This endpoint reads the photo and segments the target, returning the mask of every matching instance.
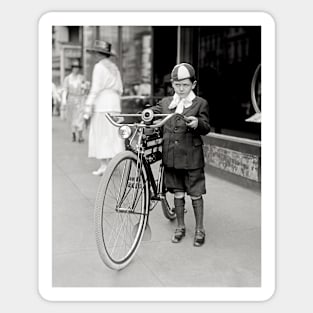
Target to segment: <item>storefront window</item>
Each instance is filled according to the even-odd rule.
[[[245,120],[255,113],[252,103],[251,96],[251,86],[253,75],[257,67],[261,62],[261,27],[192,27],[193,38],[198,37],[199,51],[190,57],[197,69],[198,77],[198,94],[208,100],[210,107],[210,122],[213,127],[213,131],[231,135],[256,139],[260,139],[261,128],[261,123],[250,123]],[[191,26],[185,30],[185,38],[190,38]],[[260,98],[260,87],[258,93],[258,101]]]
[[[122,46],[121,50],[122,68],[122,73],[124,88],[124,95],[128,95],[151,96],[151,84],[152,62],[152,32],[150,26],[132,26],[128,27],[122,27]]]
[[[153,29],[153,87],[154,103],[160,99],[164,97],[173,95],[173,89],[171,83],[171,72],[173,68],[177,61],[178,48],[177,45],[177,26],[154,26]]]

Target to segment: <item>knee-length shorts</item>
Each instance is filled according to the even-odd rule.
[[[179,169],[164,167],[164,179],[165,185],[168,191],[172,193],[179,192],[186,192],[188,195],[196,197],[206,193],[204,168],[195,169],[191,170]]]

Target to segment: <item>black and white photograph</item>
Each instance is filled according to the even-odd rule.
[[[275,33],[273,20],[266,13],[254,12],[203,13],[197,12],[62,13],[57,12],[44,15],[39,24],[39,98],[43,107],[39,109],[39,185],[40,191],[39,230],[39,287],[42,297],[49,300],[157,301],[264,300],[273,295],[275,282],[275,138],[275,97],[274,92],[275,56]]]

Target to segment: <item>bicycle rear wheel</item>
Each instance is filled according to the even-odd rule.
[[[137,157],[133,152],[125,151],[113,158],[108,167],[105,174],[102,178],[98,189],[95,206],[95,220],[96,240],[99,253],[102,260],[106,265],[112,269],[118,270],[127,266],[134,256],[140,244],[147,223],[149,211],[149,186],[145,169],[138,161]]]
[[[172,221],[173,220],[176,218],[176,213],[174,209],[172,209],[170,205],[168,200],[166,188],[164,182],[164,166],[162,165],[160,165],[160,175],[161,179],[160,183],[162,192],[161,195],[161,204],[163,213],[166,218]]]
[[[165,217],[170,220],[174,220],[176,218],[176,214],[174,209],[172,209],[168,202],[168,198],[167,200],[166,195],[164,195],[164,197],[161,201],[162,210]]]

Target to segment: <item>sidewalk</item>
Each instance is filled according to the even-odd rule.
[[[259,192],[250,190],[206,174],[206,183],[207,193],[204,197],[205,211],[206,244],[200,248],[193,248],[194,218],[190,200],[186,197],[186,205],[188,212],[186,216],[187,233],[183,241],[178,244],[171,243],[170,239],[175,228],[175,222],[170,222],[164,217],[159,203],[150,214],[150,225],[152,232],[152,239],[142,243],[134,259],[128,267],[118,272],[110,270],[102,263],[96,247],[94,231],[94,202],[100,178],[91,174],[99,165],[96,160],[87,158],[87,140],[81,144],[71,142],[71,136],[65,122],[53,116],[53,280],[53,286],[58,287],[194,287],[257,287],[261,285],[261,196]]]

